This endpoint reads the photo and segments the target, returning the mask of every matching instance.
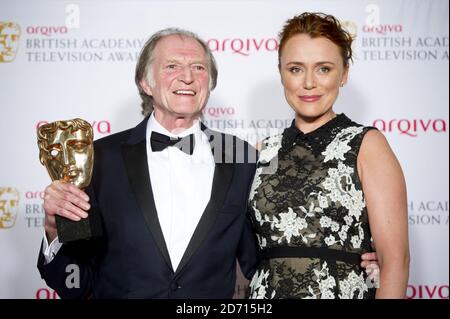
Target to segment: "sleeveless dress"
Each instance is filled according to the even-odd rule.
[[[374,285],[360,266],[360,256],[364,253],[372,250],[368,216],[361,184],[357,171],[357,156],[364,134],[372,128],[362,126],[353,122],[344,114],[340,114],[314,131],[306,134],[297,129],[294,123],[281,134],[267,138],[263,142],[255,176],[249,196],[249,212],[261,251],[261,260],[250,284],[249,298],[302,298],[309,299],[322,298],[327,299],[374,298]]]

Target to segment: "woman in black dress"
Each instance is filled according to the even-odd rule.
[[[372,127],[366,127],[356,123],[343,114],[337,114],[332,110],[340,88],[346,84],[352,53],[351,47],[352,39],[333,16],[317,13],[304,13],[287,21],[280,35],[279,68],[286,99],[296,113],[292,125],[281,134],[263,140],[256,174],[250,194],[249,205],[250,213],[262,252],[262,260],[250,284],[250,298],[373,298],[376,294],[376,298],[404,298],[408,280],[409,260],[406,189],[401,167],[382,133]],[[371,250],[372,239],[376,247],[380,269],[379,280],[370,280],[360,265],[361,255]]]

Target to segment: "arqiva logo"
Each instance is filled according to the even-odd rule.
[[[416,137],[422,134],[433,133],[443,133],[447,132],[447,121],[444,119],[389,119],[391,120],[383,119],[376,119],[372,125],[377,128],[382,132],[391,133],[395,132],[402,135],[406,135],[412,137]]]
[[[390,33],[402,33],[403,31],[403,26],[399,24],[397,25],[374,25],[376,26],[365,25],[363,26],[362,31],[365,33],[376,33],[384,35]]]
[[[46,300],[55,299],[59,299],[59,297],[55,291],[49,288],[39,288],[36,292],[35,297],[40,300],[42,299]]]
[[[48,37],[59,34],[63,34],[64,35],[68,33],[68,29],[67,26],[27,26],[26,30],[27,34],[40,35],[48,36]]]
[[[32,35],[43,35],[49,37],[57,35],[64,35],[68,34],[70,29],[78,29],[80,26],[80,8],[78,4],[70,3],[65,5],[65,25],[53,26],[38,26],[40,25],[35,26],[31,25],[26,27],[26,33]]]
[[[208,116],[217,118],[223,116],[231,116],[235,115],[235,109],[232,107],[208,107],[203,110],[204,115],[208,115]]]
[[[234,54],[239,54],[245,56],[249,56],[253,53],[266,52],[277,52],[279,44],[277,39],[273,38],[245,38],[247,39],[239,38],[213,39],[208,39],[207,44],[212,52],[230,52]]]
[[[408,285],[406,295],[406,299],[449,299],[449,285]]]

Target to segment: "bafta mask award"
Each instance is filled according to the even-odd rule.
[[[45,166],[52,180],[62,180],[83,189],[89,185],[91,180],[94,161],[93,138],[93,131],[91,125],[87,122],[79,118],[70,120],[52,122],[41,126],[37,129],[40,162]],[[88,213],[90,217],[77,221],[73,221],[61,216],[55,215],[59,241],[63,243],[84,239],[101,236],[102,232],[100,215],[96,208],[91,205],[91,208]]]

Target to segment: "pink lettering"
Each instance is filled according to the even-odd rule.
[[[50,291],[48,289],[44,288],[41,288],[37,290],[36,295],[36,299],[44,299],[49,300],[50,298]]]
[[[226,43],[227,42],[231,39],[225,39],[222,44],[222,51],[225,51],[225,47]]]
[[[428,120],[425,124],[424,122],[421,118],[420,121],[419,121],[421,125],[421,126],[424,130],[426,133],[431,123],[431,120]]]
[[[212,52],[215,52],[219,50],[220,44],[219,46],[219,41],[215,39],[209,39],[207,42],[207,44],[209,48]]]
[[[67,34],[69,29],[65,26],[28,26],[25,31],[29,34],[41,34],[46,36],[50,36],[53,34]]]
[[[385,121],[381,119],[378,119],[373,122],[372,126],[376,127],[378,129],[383,132],[386,132],[386,125]],[[381,125],[377,124],[380,123]]]
[[[364,25],[362,29],[363,32],[368,33],[376,33],[383,34],[383,35],[388,32],[393,33],[393,32],[400,33],[403,31],[403,26],[401,25],[380,25],[374,26]]]
[[[257,51],[259,51],[259,50],[264,42],[264,41],[262,38],[259,43],[255,40],[257,39],[253,39],[253,43]]]
[[[388,121],[381,119],[374,120],[372,125],[381,131],[390,133],[396,131],[403,135],[407,135],[413,137],[417,137],[421,133],[427,133],[432,131],[436,133],[441,133],[447,131],[447,122],[443,119],[435,119],[437,120],[430,119],[424,120],[426,119],[392,119]]]
[[[34,191],[36,192],[31,191],[27,191],[25,194],[25,198],[30,199],[35,199],[37,198],[44,199],[45,193],[44,191]]]
[[[444,286],[440,286],[438,290],[438,294],[439,298],[444,299],[449,299],[449,286],[447,285],[442,285]]]
[[[250,54],[242,52],[242,50],[244,47],[244,42],[240,39],[234,39],[231,43],[231,48],[234,53],[236,53],[247,56]],[[237,43],[239,45],[234,45]]]
[[[437,288],[437,286],[433,286],[432,290],[430,292],[429,286],[427,285],[425,285],[425,290],[427,294],[427,295],[429,298],[433,298],[434,295]]]
[[[433,121],[433,130],[436,132],[446,132],[446,121],[442,119],[438,119],[438,120]]]
[[[265,47],[267,51],[278,51],[279,45],[278,41],[275,39],[268,39],[265,43]],[[269,45],[272,44],[272,46]]]
[[[111,133],[111,126],[109,121],[100,121],[97,125],[97,131],[102,134]]]
[[[419,299],[428,298],[432,298],[449,299],[449,285],[435,285],[431,286],[427,285],[417,285],[419,286],[407,285],[406,298],[411,299],[415,298]]]
[[[245,56],[249,56],[253,50],[254,51],[259,52],[264,50],[269,52],[278,50],[278,40],[274,38],[266,39],[263,38],[259,39],[252,38],[250,39],[242,39],[240,38],[228,39],[229,38],[221,40],[215,39],[210,39],[206,42],[208,46],[212,52],[216,52],[220,51],[223,52],[231,50],[232,53],[239,54]]]
[[[410,133],[411,127],[411,123],[409,120],[405,119],[400,119],[402,120],[398,121],[397,127],[401,134],[405,134],[416,138],[417,134],[413,135],[415,134]],[[415,131],[414,129],[413,132]]]

